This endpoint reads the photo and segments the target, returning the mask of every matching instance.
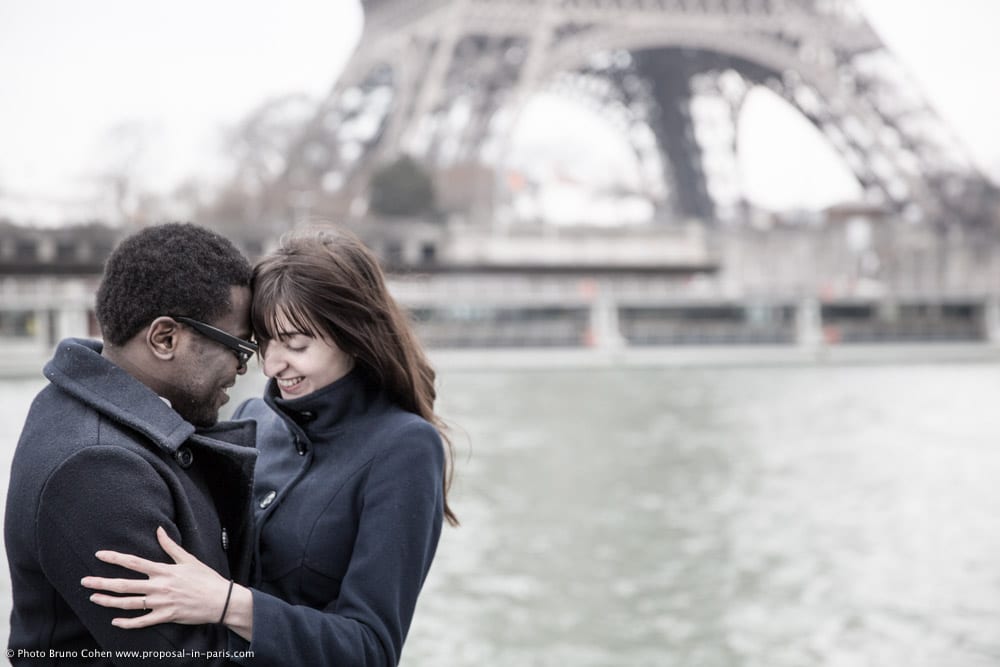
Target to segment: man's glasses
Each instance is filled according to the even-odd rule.
[[[174,320],[189,326],[202,335],[226,347],[235,354],[241,366],[245,366],[251,357],[258,352],[258,344],[232,335],[220,329],[195,319],[182,316],[171,316]]]

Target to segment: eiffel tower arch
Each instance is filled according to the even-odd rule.
[[[337,209],[361,193],[376,166],[405,152],[439,168],[462,163],[498,163],[521,108],[538,91],[553,91],[595,107],[622,130],[649,179],[644,189],[671,217],[716,221],[735,203],[719,195],[720,165],[736,164],[707,152],[735,154],[738,115],[750,89],[765,85],[805,116],[823,135],[858,181],[866,200],[911,218],[941,225],[983,223],[994,187],[979,174],[934,111],[907,80],[904,71],[851,0],[361,0],[366,19],[360,44],[337,84],[288,151],[285,168],[272,187],[277,199],[303,199],[319,213]],[[695,100],[712,97],[729,110],[730,139],[712,147],[703,139]]]

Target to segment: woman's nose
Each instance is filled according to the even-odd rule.
[[[283,362],[280,354],[273,346],[269,346],[262,351],[263,369],[265,376],[272,377],[281,370]]]

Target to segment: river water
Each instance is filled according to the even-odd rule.
[[[556,666],[801,667],[976,667],[1000,663],[1000,366],[973,364],[762,367],[708,369],[444,370],[440,381],[441,410],[454,424],[458,458],[453,503],[464,525],[446,528],[402,658],[404,667]],[[28,402],[43,382],[33,379],[0,381],[0,463],[3,481]],[[10,602],[7,576],[0,578],[4,637]],[[259,391],[259,378],[249,376],[237,387],[244,396]]]

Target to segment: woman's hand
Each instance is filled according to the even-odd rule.
[[[148,579],[117,579],[87,576],[80,583],[87,588],[116,593],[123,595],[93,594],[89,599],[100,606],[129,610],[149,610],[149,613],[132,618],[115,618],[112,622],[116,627],[127,629],[142,628],[161,623],[204,624],[219,623],[230,587],[230,582],[171,540],[163,528],[159,526],[156,539],[175,564],[158,563],[132,555],[111,551],[100,551],[95,554],[99,560],[144,574]]]

